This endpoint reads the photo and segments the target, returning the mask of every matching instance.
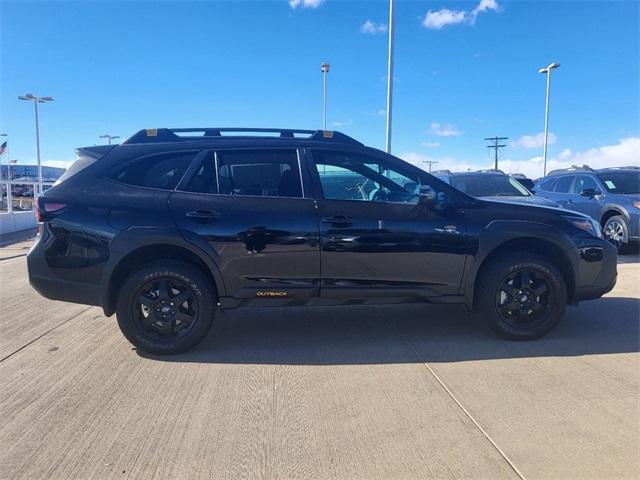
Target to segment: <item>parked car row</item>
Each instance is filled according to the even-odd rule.
[[[443,169],[432,174],[468,195],[489,200],[524,203],[567,209],[585,214],[597,220],[601,227],[605,238],[622,253],[629,245],[640,241],[640,167],[615,167],[596,170],[583,166],[552,171],[545,177],[535,182],[521,174],[507,175],[498,170],[483,170],[472,172],[453,172]]]
[[[631,243],[640,242],[640,167],[614,167],[595,170],[584,166],[552,171],[547,177],[541,178],[532,190],[537,196],[557,202],[562,208],[583,213],[597,220],[603,229],[604,237],[621,251]]]

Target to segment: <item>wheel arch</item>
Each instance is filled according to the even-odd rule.
[[[504,222],[500,221],[488,227],[480,237],[479,248],[463,283],[465,303],[472,310],[477,304],[477,290],[476,285],[487,266],[496,258],[506,253],[519,252],[531,252],[546,258],[559,268],[565,281],[567,289],[567,298],[569,303],[574,303],[576,266],[577,258],[572,258],[571,252],[575,247],[569,238],[555,227],[531,222]]]
[[[178,231],[164,232],[154,232],[153,236],[146,232],[136,232],[131,230],[122,233],[122,237],[114,240],[110,262],[103,275],[102,305],[105,315],[109,316],[114,313],[117,296],[124,281],[128,275],[136,269],[147,263],[161,259],[181,260],[199,269],[212,283],[214,290],[218,298],[225,295],[225,289],[222,276],[212,255],[198,245],[184,239]],[[124,245],[128,247],[125,253],[120,253]]]

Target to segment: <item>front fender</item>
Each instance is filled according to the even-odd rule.
[[[470,259],[463,278],[463,291],[466,306],[472,309],[477,277],[481,268],[487,258],[499,248],[506,247],[509,243],[522,242],[529,242],[540,243],[542,247],[554,247],[565,256],[574,272],[579,259],[577,250],[571,238],[559,228],[552,225],[530,221],[520,220],[494,220],[478,235],[477,249]]]

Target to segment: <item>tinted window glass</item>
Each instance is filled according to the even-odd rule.
[[[554,187],[556,180],[557,182],[557,178],[552,178],[544,180],[535,188],[544,191],[553,191],[553,185]]]
[[[196,152],[180,153],[168,153],[148,156],[133,162],[118,170],[109,177],[126,184],[144,187],[173,190],[184,174]]]
[[[468,175],[456,175],[452,176],[451,183],[454,187],[470,195],[478,197],[489,196],[529,196],[530,194],[524,187],[515,180],[505,175],[487,174],[472,174]]]
[[[218,193],[215,166],[215,156],[212,154],[205,159],[192,178],[185,190],[190,192],[214,194]]]
[[[574,183],[573,187],[572,192],[579,195],[581,194],[583,190],[588,189],[598,190],[598,186],[593,178],[589,176],[582,175],[577,177]]]
[[[554,192],[563,193],[568,193],[570,189],[573,180],[573,176],[566,176],[558,179],[557,183],[556,183],[554,188]]]
[[[237,195],[281,197],[302,197],[301,181],[296,150],[275,150],[271,151],[246,151],[218,152],[218,184],[221,194]]]
[[[313,155],[325,199],[342,200],[379,201],[387,202],[418,203],[420,180],[416,175],[398,170],[385,165],[374,159],[348,153],[326,152],[316,151]]]
[[[622,172],[617,172],[598,173],[598,175],[607,190],[612,193],[621,194],[636,194],[640,193],[640,172],[634,171],[626,171]]]

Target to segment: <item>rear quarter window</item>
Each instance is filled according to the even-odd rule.
[[[176,186],[186,171],[197,152],[172,152],[146,156],[129,163],[123,167],[117,169],[107,176],[118,182],[130,185],[158,189],[173,190]]]

